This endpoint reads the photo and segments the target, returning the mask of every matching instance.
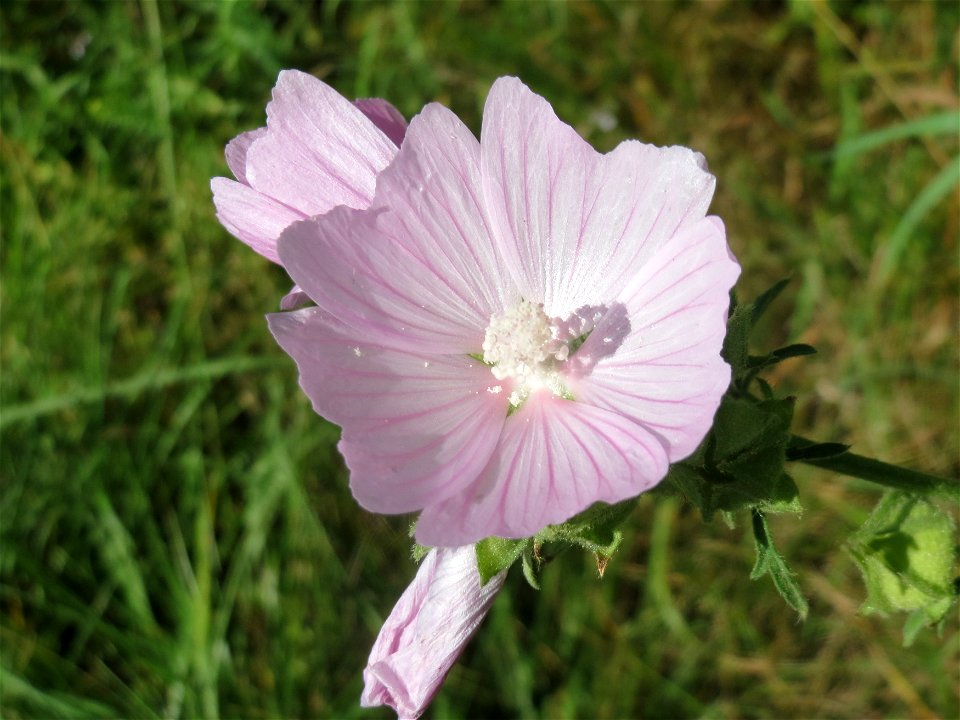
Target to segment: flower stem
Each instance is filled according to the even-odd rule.
[[[894,465],[848,452],[843,452],[829,457],[797,457],[797,461],[892,488],[921,493],[942,493],[954,497],[960,497],[960,480],[934,475]],[[813,441],[797,436],[791,436],[790,448],[802,449],[820,445]]]

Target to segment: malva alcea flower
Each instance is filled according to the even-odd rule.
[[[424,545],[458,547],[488,536],[527,537],[600,501],[615,502],[644,492],[665,477],[669,464],[690,455],[708,431],[731,372],[720,356],[730,289],[739,273],[719,218],[705,216],[716,184],[701,155],[681,147],[660,148],[630,140],[600,155],[555,115],[550,105],[514,77],[496,80],[485,104],[480,142],[448,109],[432,103],[411,121],[397,156],[379,173],[368,208],[341,206],[286,228],[277,244],[279,260],[316,306],[268,316],[273,335],[298,364],[301,385],[318,413],[343,427],[340,449],[350,470],[352,492],[363,507],[381,513],[420,512],[415,536]]]
[[[435,695],[453,664],[486,615],[505,579],[506,571],[494,576],[485,584],[481,583],[474,546],[456,548],[434,548],[424,559],[413,582],[402,595],[379,633],[364,671],[364,688],[360,705],[367,707],[386,705],[394,709],[402,720],[419,717]]]

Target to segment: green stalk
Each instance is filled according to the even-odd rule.
[[[835,456],[822,458],[798,458],[797,461],[888,487],[912,492],[946,494],[952,497],[960,498],[960,481],[953,479],[917,471],[848,452],[844,452]],[[797,436],[793,436],[790,445],[797,448],[811,447],[819,443]]]

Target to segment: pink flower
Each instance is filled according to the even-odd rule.
[[[379,174],[369,209],[341,207],[287,228],[278,242],[279,256],[291,276],[318,306],[269,316],[272,334],[299,365],[301,385],[318,412],[344,428],[339,447],[349,467],[353,494],[366,509],[386,513],[420,512],[416,535],[421,544],[450,547],[469,544],[487,536],[528,537],[599,502],[616,502],[647,490],[664,477],[670,464],[691,454],[708,430],[731,373],[719,354],[724,335],[729,291],[739,273],[719,218],[705,216],[716,183],[699,154],[680,147],[660,148],[629,140],[602,156],[557,118],[549,104],[513,77],[495,81],[486,102],[480,142],[448,109],[432,103],[411,121],[396,159]]]
[[[360,704],[366,708],[385,704],[394,709],[401,719],[419,717],[437,692],[447,673],[486,615],[505,579],[505,571],[492,578],[486,585],[481,586],[474,547],[432,549],[422,563],[413,582],[402,595],[380,632],[372,650],[364,674],[365,685]]]
[[[393,160],[407,127],[403,116],[384,99],[361,99],[352,104],[329,86],[310,75],[294,70],[281,71],[267,110],[267,126],[238,135],[225,147],[226,160],[237,181],[219,177],[210,181],[219,220],[229,232],[269,260],[280,263],[276,247],[281,232],[292,223],[343,205],[360,209],[368,207],[373,197],[377,175]],[[283,308],[294,307],[302,297],[296,289],[284,299]]]

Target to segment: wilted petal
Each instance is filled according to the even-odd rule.
[[[721,397],[730,382],[730,369],[719,354],[725,332],[730,290],[741,270],[729,251],[721,221],[713,216],[683,227],[640,270],[620,297],[628,312],[631,331],[612,355],[605,354],[602,346],[610,327],[602,320],[571,361],[586,363],[592,368],[580,377],[574,371],[569,386],[577,400],[621,413],[650,429],[668,443],[671,463],[684,458],[694,450],[710,428]]]
[[[666,450],[657,438],[646,429],[619,414],[541,392],[531,396],[519,410],[508,417],[498,446],[482,474],[465,490],[446,501],[428,506],[419,517],[416,539],[424,545],[459,545],[491,536],[515,538],[531,537],[547,525],[564,521],[598,501],[611,503],[638,495],[660,481],[667,472]]]
[[[386,705],[394,709],[402,720],[420,716],[439,689],[447,673],[486,615],[505,579],[505,571],[481,586],[474,546],[433,549],[423,561],[413,582],[402,595],[382,628],[371,652],[364,674],[365,685],[360,704],[366,707]]]
[[[505,416],[505,396],[486,391],[492,380],[487,366],[466,356],[437,356],[388,348],[374,342],[359,342],[343,334],[350,330],[318,308],[306,308],[298,311],[268,315],[270,328],[279,343],[298,363],[301,386],[318,413],[343,427],[340,449],[351,472],[350,485],[357,500],[368,510],[392,514],[409,512],[456,493],[472,481],[486,464],[498,440]]]
[[[543,302],[549,315],[564,316],[583,305],[608,303],[615,298],[638,266],[684,222],[704,217],[716,182],[706,170],[702,155],[685,148],[660,148],[628,140],[606,156],[598,153],[568,125],[559,120],[548,102],[514,78],[502,78],[495,82],[485,104],[481,142],[481,165],[488,212],[501,244],[501,249],[524,297]]]

